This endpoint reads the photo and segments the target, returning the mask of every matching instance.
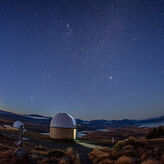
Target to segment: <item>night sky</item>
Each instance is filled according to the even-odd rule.
[[[52,116],[58,112],[66,112],[77,118],[86,119],[121,119],[125,118],[132,119],[139,119],[164,115],[164,0],[0,0],[0,107],[14,112],[42,114],[48,116]]]

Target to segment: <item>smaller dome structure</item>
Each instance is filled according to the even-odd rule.
[[[24,130],[24,124],[20,121],[16,121],[13,123],[13,127],[16,128],[20,128],[21,124],[23,127]]]
[[[50,125],[50,137],[56,139],[75,139],[76,137],[76,122],[74,118],[70,115],[66,113],[59,113],[55,115],[52,119]]]

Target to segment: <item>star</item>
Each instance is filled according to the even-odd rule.
[[[68,23],[66,26],[67,26],[67,29],[70,27]]]
[[[33,101],[35,99],[32,95],[29,99],[31,100],[29,101]]]
[[[108,78],[111,80],[114,78],[111,76]]]

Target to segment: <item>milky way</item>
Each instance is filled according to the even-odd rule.
[[[87,1],[81,0],[48,0],[44,1],[40,0],[25,1],[17,0],[1,0],[0,3],[0,101],[0,107],[14,111],[24,113],[35,113],[47,115],[52,115],[58,112],[68,112],[77,118],[88,119],[112,119],[133,118],[138,119],[157,116],[164,114],[164,105],[163,101],[164,97],[164,14],[164,1],[160,0],[99,0],[91,0]]]

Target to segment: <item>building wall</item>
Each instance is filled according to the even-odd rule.
[[[60,128],[50,127],[50,137],[56,139],[75,139],[76,137],[76,129],[70,128]]]

